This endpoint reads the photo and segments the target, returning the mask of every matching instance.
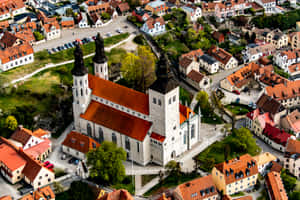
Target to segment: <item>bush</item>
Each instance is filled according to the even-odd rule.
[[[36,31],[33,33],[36,40],[39,41],[44,39],[44,37],[40,32]]]
[[[140,34],[136,36],[133,41],[137,44],[142,45],[146,45],[147,43],[142,34]]]
[[[111,17],[108,13],[104,12],[102,13],[101,14],[101,18],[104,20],[109,20]]]

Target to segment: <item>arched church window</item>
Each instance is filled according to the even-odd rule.
[[[75,86],[77,86],[77,80],[75,78]]]
[[[183,136],[183,143],[186,144],[186,131]]]
[[[117,143],[117,138],[115,133],[112,133],[112,143],[113,141],[116,145]]]
[[[194,123],[191,127],[191,138],[194,138],[195,136],[195,127]]]
[[[80,80],[80,86],[82,86],[82,80]]]
[[[86,89],[86,95],[88,95],[88,89]]]
[[[92,131],[90,123],[88,123],[87,126],[87,133],[89,137],[92,137]]]
[[[100,126],[98,132],[99,130],[99,139],[98,140],[100,144],[104,141],[104,137],[102,128]]]
[[[102,67],[100,67],[100,70],[102,74]]]
[[[78,90],[76,88],[75,92],[76,90],[76,97],[78,97]]]
[[[128,150],[130,150],[130,141],[128,137],[126,137],[125,140],[125,148]]]
[[[83,96],[83,89],[81,89],[81,96]]]

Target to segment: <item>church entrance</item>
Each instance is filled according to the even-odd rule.
[[[176,152],[174,150],[171,154],[171,158],[174,159],[176,156]]]

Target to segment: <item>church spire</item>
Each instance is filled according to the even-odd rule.
[[[101,63],[105,63],[107,60],[107,58],[105,54],[104,47],[104,41],[100,34],[101,33],[98,33],[95,41],[96,51],[96,53],[94,57],[93,56],[93,61],[96,63],[100,64]]]
[[[71,72],[73,74],[71,75],[78,76],[82,76],[88,73],[88,69],[84,66],[83,54],[81,49],[79,45],[80,44],[76,44],[76,47],[74,51],[74,59],[75,57],[74,67]]]

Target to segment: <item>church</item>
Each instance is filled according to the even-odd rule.
[[[191,148],[200,140],[200,116],[184,105],[180,104],[179,95],[179,87],[177,83],[169,69],[165,56],[161,57],[156,66],[156,74],[157,78],[149,88],[146,94],[123,86],[113,82],[109,81],[107,58],[104,49],[104,42],[99,33],[95,41],[96,47],[96,53],[93,59],[94,65],[94,75],[88,73],[88,69],[84,66],[83,54],[81,49],[78,44],[74,52],[75,59],[74,68],[72,69],[73,81],[73,110],[75,131],[89,136],[101,144],[104,141],[111,141],[115,143],[126,150],[128,159],[143,166],[149,163],[155,163],[159,165],[164,165]]]

